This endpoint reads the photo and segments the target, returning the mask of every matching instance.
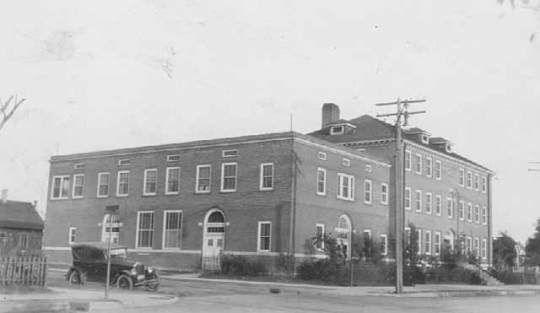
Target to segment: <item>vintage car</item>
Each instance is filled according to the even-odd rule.
[[[110,284],[122,289],[131,289],[139,286],[143,286],[150,291],[157,291],[160,283],[158,271],[151,267],[147,267],[142,263],[127,259],[127,247],[111,243]],[[108,243],[100,242],[88,242],[84,243],[78,243],[71,246],[73,262],[73,266],[68,270],[66,277],[70,284],[83,284],[87,281],[95,281],[106,282],[107,270],[107,257]]]

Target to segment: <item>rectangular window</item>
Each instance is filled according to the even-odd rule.
[[[418,229],[416,230],[418,241],[417,245],[418,249],[417,254],[420,255],[422,254],[422,233],[421,229]]]
[[[416,190],[415,195],[415,208],[416,212],[421,212],[422,210],[422,191],[418,190]]]
[[[432,194],[427,192],[426,195],[426,206],[425,210],[426,214],[432,214]]]
[[[426,230],[425,233],[424,248],[425,246],[425,254],[430,255],[431,255],[431,236],[432,234],[430,230]]]
[[[435,211],[436,215],[441,216],[442,214],[442,200],[440,195],[437,195],[435,199]]]
[[[372,202],[372,184],[371,180],[365,180],[364,183],[364,203],[369,204],[373,203]]]
[[[179,194],[180,172],[181,171],[180,167],[168,167],[166,170],[166,194],[168,195]]]
[[[339,173],[338,176],[338,192],[337,197],[341,199],[350,200],[354,200],[354,177],[346,174]]]
[[[426,173],[427,177],[432,177],[432,159],[430,157],[426,157]]]
[[[271,243],[271,222],[259,222],[258,227],[258,251],[264,251],[268,252],[270,251]]]
[[[411,189],[410,187],[406,187],[405,190],[405,201],[404,205],[406,210],[411,210]]]
[[[466,248],[467,252],[472,252],[473,250],[472,241],[472,237],[469,237],[469,235],[466,239]]]
[[[98,190],[97,197],[99,198],[104,197],[108,197],[109,193],[110,173],[99,173],[98,176]]]
[[[372,166],[370,165],[365,165],[365,171],[368,172],[372,172]]]
[[[468,222],[472,222],[472,205],[473,204],[469,203],[467,205],[467,218]]]
[[[411,171],[412,166],[411,153],[410,151],[405,151],[405,170],[410,171]]]
[[[388,252],[388,242],[387,235],[385,234],[381,234],[380,237],[380,249],[381,255],[385,255],[386,256]]]
[[[383,204],[387,205],[388,203],[388,184],[384,183],[381,183],[381,204]]]
[[[137,237],[136,248],[152,248],[153,244],[154,222],[154,211],[139,211],[137,218]]]
[[[416,154],[415,159],[415,172],[418,174],[422,174],[422,155],[418,154]]]
[[[484,237],[482,240],[482,247],[481,256],[483,260],[487,259],[487,241]]]
[[[222,153],[222,157],[236,157],[238,154],[238,150],[234,149],[230,149],[232,150],[223,150]]]
[[[464,169],[460,168],[459,171],[459,185],[463,187],[465,186],[465,173]]]
[[[317,239],[315,243],[315,249],[319,250],[320,251],[324,250],[324,238],[325,228],[324,224],[316,224],[316,237]]]
[[[480,187],[480,181],[479,174],[475,174],[474,179],[474,189],[477,191],[479,191]]]
[[[447,214],[448,218],[452,219],[453,217],[453,199],[451,198],[447,198]]]
[[[475,205],[474,208],[474,219],[475,223],[479,224],[480,222],[480,209],[479,205]]]
[[[121,166],[126,166],[130,165],[130,159],[121,159],[119,160],[118,161],[118,165]]]
[[[480,257],[480,244],[479,239],[480,238],[476,237],[474,239],[474,245],[475,253],[477,257]]]
[[[197,166],[196,175],[196,193],[209,193],[211,189],[211,165],[199,165]]]
[[[144,172],[144,188],[143,195],[156,195],[157,191],[157,169],[146,169]]]
[[[260,190],[271,190],[273,189],[274,175],[274,164],[272,163],[264,163],[260,165]]]
[[[487,225],[487,209],[484,205],[482,208],[482,224]]]
[[[18,247],[22,249],[26,249],[28,246],[28,233],[20,233],[19,236],[19,240]]]
[[[223,163],[222,166],[222,175],[221,188],[221,192],[232,192],[236,191],[237,177],[237,163]]]
[[[180,161],[180,155],[167,155],[167,162],[175,162]]]
[[[468,189],[472,189],[472,174],[469,170],[467,173],[466,180],[466,186]]]
[[[434,241],[435,239],[434,246],[434,254],[436,255],[440,255],[441,251],[441,232],[437,232],[439,231],[435,232],[435,236]]]
[[[321,168],[318,168],[317,171],[317,195],[323,195],[323,197],[326,193],[326,170]]]
[[[464,201],[460,201],[459,204],[459,219],[461,220],[465,220],[465,206]]]
[[[76,227],[69,227],[68,239],[68,243],[71,244],[75,243],[76,239]]]
[[[486,177],[482,177],[482,181],[481,190],[484,194],[485,193],[487,192],[487,179]]]
[[[164,210],[164,221],[163,244],[163,249],[176,249],[181,248],[182,222],[182,211],[176,210],[177,211]]]
[[[120,171],[118,172],[117,191],[117,195],[118,197],[123,196],[128,196],[129,190],[129,184],[130,172],[128,171]]]
[[[84,176],[84,174],[77,174],[73,176],[74,183],[73,185],[73,189],[72,198],[76,199],[77,198],[82,198],[83,196]]]
[[[351,163],[350,159],[346,158],[343,158],[342,162],[342,166],[343,165],[347,167],[350,167]]]
[[[85,164],[83,163],[75,163],[74,165],[74,169],[83,169],[85,168]]]
[[[404,230],[404,240],[406,244],[410,244],[411,242],[411,231],[410,227],[405,227]]]
[[[51,199],[67,199],[70,191],[70,177],[68,176],[53,176],[53,181],[51,195]]]
[[[327,154],[324,152],[318,152],[318,159],[322,160],[326,160],[327,158]]]
[[[437,160],[435,163],[435,177],[437,180],[441,180],[442,178],[442,165],[441,161]]]

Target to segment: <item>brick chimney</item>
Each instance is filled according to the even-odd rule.
[[[322,108],[322,127],[324,128],[327,124],[338,121],[340,118],[340,111],[339,106],[333,103],[324,103],[323,107]]]
[[[4,204],[6,204],[8,199],[8,189],[3,189],[1,194],[1,202]]]

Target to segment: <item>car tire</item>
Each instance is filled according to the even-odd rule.
[[[133,289],[133,283],[132,279],[128,276],[124,274],[119,276],[116,281],[116,287],[119,289],[129,290]]]
[[[82,281],[81,280],[81,276],[78,270],[72,270],[69,275],[68,280],[68,281],[70,285],[81,285]]]
[[[152,292],[157,292],[159,288],[159,282],[155,283],[154,283],[146,285],[146,290]]]

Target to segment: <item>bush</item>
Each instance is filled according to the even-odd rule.
[[[259,276],[268,276],[268,269],[264,261],[260,258],[253,260],[248,259],[244,256],[226,255],[221,256],[221,273],[225,275],[244,276],[254,277]]]

